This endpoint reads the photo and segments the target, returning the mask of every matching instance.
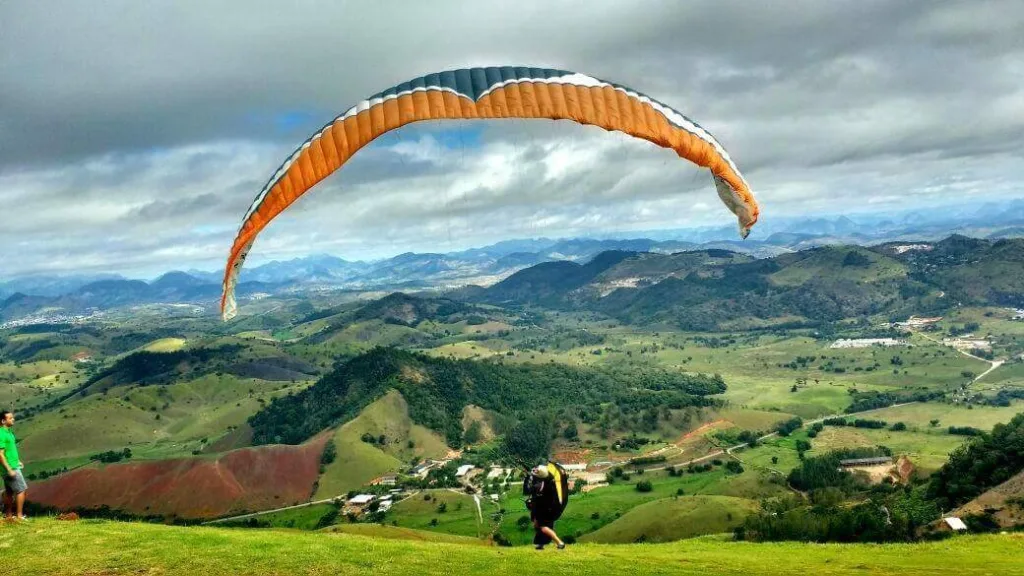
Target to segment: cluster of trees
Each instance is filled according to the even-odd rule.
[[[854,448],[837,450],[818,456],[803,459],[800,466],[790,472],[788,479],[790,485],[802,491],[809,491],[831,487],[849,491],[857,487],[856,477],[840,467],[840,461],[847,459],[863,458],[881,456],[891,456],[891,451],[883,446],[873,448]]]
[[[922,528],[941,517],[939,512],[959,507],[1024,470],[1024,414],[1019,414],[1008,423],[997,425],[991,433],[981,432],[968,443],[954,451],[945,465],[928,479],[914,480],[902,487],[884,483],[871,487],[840,467],[840,460],[892,454],[886,447],[841,450],[805,459],[790,474],[788,480],[793,487],[806,493],[810,502],[794,496],[762,502],[761,512],[748,518],[744,525],[736,531],[737,538],[764,541],[784,540],[854,542],[912,541],[930,535]],[[964,518],[972,530],[990,530],[998,527],[990,518],[982,515]]]
[[[664,462],[668,459],[664,456],[642,456],[640,457],[631,458],[628,462],[630,465],[637,466],[641,466],[655,464]]]
[[[37,480],[44,480],[51,477],[67,472],[68,468],[65,466],[60,469],[52,470],[48,471],[44,470],[37,473],[28,474],[27,479],[30,481]]]
[[[386,435],[382,434],[375,436],[368,432],[364,432],[360,437],[362,442],[370,444],[378,444],[383,446],[387,443],[387,439]]]
[[[981,436],[985,431],[974,427],[966,426],[949,426],[947,430],[949,434],[953,435],[972,436]]]
[[[987,400],[987,403],[996,406],[1006,407],[1010,406],[1013,400],[1018,399],[1024,399],[1024,388],[1003,388],[997,392],[995,396]]]
[[[945,510],[965,503],[988,489],[1004,482],[1024,469],[1024,414],[1018,414],[1009,423],[996,425],[990,433],[983,433],[951,454],[948,462],[932,476],[929,488],[929,496],[938,501]]]
[[[796,540],[810,542],[879,542],[910,541],[916,539],[918,529],[937,518],[940,510],[924,496],[922,489],[893,487],[882,485],[871,491],[864,500],[852,505],[844,505],[842,492],[834,489],[821,491],[812,496],[813,505],[809,506],[801,499],[795,496],[764,503],[761,513],[749,516],[743,526],[736,530],[736,538],[763,541]]]
[[[575,415],[585,422],[607,412],[608,405],[614,407],[619,422],[650,426],[670,410],[721,405],[721,401],[711,397],[726,391],[725,383],[719,375],[691,375],[654,368],[629,370],[610,368],[578,368],[561,365],[507,365],[499,361],[450,360],[388,348],[377,348],[341,364],[309,388],[297,394],[277,398],[249,419],[255,444],[278,443],[300,443],[326,428],[349,419],[390,389],[397,389],[406,398],[413,421],[442,433],[451,446],[463,443],[462,410],[466,405],[473,404],[517,419],[544,412],[561,413],[568,422]]]
[[[244,347],[240,345],[225,345],[216,348],[202,347],[192,348],[169,352],[156,352],[142,351],[131,354],[115,362],[110,368],[99,373],[87,382],[86,387],[105,378],[111,378],[113,385],[129,383],[139,385],[164,384],[172,383],[181,368],[205,365],[216,359],[233,359]]]
[[[900,403],[915,402],[925,402],[940,399],[945,395],[942,391],[932,391],[922,390],[916,391],[907,390],[903,391],[884,392],[872,391],[867,392],[855,391],[851,393],[853,402],[846,408],[845,413],[853,413],[887,407]]]
[[[784,437],[788,436],[803,425],[803,420],[799,417],[793,417],[776,425],[775,430],[779,435]]]
[[[326,470],[327,466],[335,461],[337,454],[337,449],[333,440],[329,440],[326,444],[320,458],[320,473],[323,474]]]
[[[955,337],[975,332],[980,329],[980,324],[976,322],[968,322],[960,326],[951,326],[948,331],[949,335]]]
[[[132,453],[131,449],[127,447],[120,451],[106,451],[101,453],[93,454],[88,458],[92,461],[98,461],[104,463],[113,463],[132,458]]]
[[[649,444],[651,440],[645,437],[641,437],[634,434],[620,439],[613,444],[613,449],[620,451],[629,451],[638,450],[643,446]]]
[[[599,346],[607,343],[607,338],[604,334],[596,333],[582,329],[568,329],[560,328],[533,337],[520,340],[513,344],[511,348],[522,351],[528,351],[535,350],[543,353],[549,349],[556,350],[566,350],[579,347]]]

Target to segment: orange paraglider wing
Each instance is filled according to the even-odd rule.
[[[304,142],[273,175],[247,210],[230,252],[225,271],[221,304],[222,317],[227,320],[236,315],[235,287],[246,256],[260,231],[305,192],[346,163],[358,150],[386,132],[417,121],[444,119],[538,118],[573,121],[624,133],[676,151],[679,156],[710,170],[720,199],[737,216],[741,235],[744,239],[758,219],[759,208],[746,182],[723,147],[710,133],[681,113],[634,90],[585,75],[561,70],[515,67],[488,67],[456,70],[427,75],[385,90],[355,105]]]

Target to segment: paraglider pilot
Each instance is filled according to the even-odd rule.
[[[534,545],[537,550],[541,550],[553,540],[559,550],[566,546],[554,530],[554,523],[564,512],[568,499],[568,487],[567,476],[561,466],[553,462],[533,468],[524,479],[523,492],[528,498],[526,502],[535,530]]]

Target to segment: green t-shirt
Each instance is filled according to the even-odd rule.
[[[16,444],[16,437],[8,427],[0,426],[0,450],[4,450],[4,454],[8,464],[14,470],[21,468],[21,464]]]

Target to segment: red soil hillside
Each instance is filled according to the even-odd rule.
[[[79,469],[32,485],[31,499],[37,503],[62,509],[108,506],[112,509],[143,515],[177,516],[183,518],[207,518],[290,505],[308,501],[318,477],[320,457],[330,434],[324,433],[299,446],[278,445],[239,449],[214,457],[188,458],[95,466]]]

